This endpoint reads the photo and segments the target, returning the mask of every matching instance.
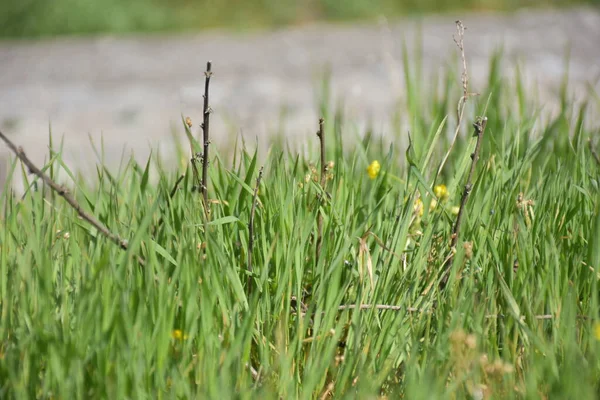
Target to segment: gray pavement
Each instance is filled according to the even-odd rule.
[[[324,65],[331,65],[334,98],[344,100],[347,113],[360,125],[369,119],[383,135],[389,133],[390,116],[396,101],[403,99],[402,40],[412,49],[419,31],[422,36],[424,75],[444,67],[456,51],[452,36],[455,31],[454,19],[461,19],[467,27],[465,42],[473,91],[486,78],[490,55],[502,44],[508,57],[503,73],[511,74],[514,59],[520,60],[526,82],[538,84],[542,103],[556,103],[556,90],[564,74],[566,48],[571,47],[569,72],[572,92],[582,94],[588,82],[597,88],[600,75],[600,10],[591,8],[579,8],[565,11],[523,11],[509,15],[474,14],[437,16],[367,25],[314,25],[277,31],[240,34],[215,31],[184,36],[146,36],[77,38],[36,41],[0,41],[0,128],[39,162],[47,152],[49,123],[57,140],[64,135],[65,142],[64,157],[74,168],[86,168],[94,163],[88,134],[98,143],[103,135],[108,166],[116,166],[123,152],[133,151],[143,161],[153,146],[168,154],[174,131],[183,138],[180,120],[181,113],[200,123],[205,62],[211,59],[215,73],[211,88],[213,115],[212,132],[215,145],[229,147],[232,135],[240,134],[249,142],[268,143],[269,136],[279,128],[283,108],[286,116],[283,127],[290,140],[314,131],[316,118],[315,88]]]

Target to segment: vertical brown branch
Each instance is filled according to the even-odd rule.
[[[326,177],[326,170],[327,168],[325,160],[325,146],[324,123],[324,119],[320,117],[319,122],[319,130],[317,131],[317,135],[320,141],[320,153],[321,171],[320,182],[321,188],[323,192],[325,191]],[[323,216],[320,209],[318,209],[317,230],[318,228],[317,237],[316,254],[315,263],[318,263],[320,256],[322,245],[323,221]],[[319,200],[322,200],[322,194],[320,194]]]
[[[211,69],[212,65],[211,61],[208,61],[205,73],[205,89],[204,93],[203,116],[202,131],[203,129],[203,144],[202,167],[202,184],[201,189],[204,202],[204,205],[207,217],[209,212],[207,186],[208,184],[207,179],[209,159],[209,146],[210,142],[209,135],[209,130],[210,114],[212,111],[209,105],[209,86],[212,73]]]
[[[472,161],[465,186],[461,198],[458,215],[453,228],[451,240],[451,247],[452,255],[447,258],[444,267],[443,276],[440,285],[440,289],[444,289],[449,279],[449,274],[453,260],[453,256],[459,237],[462,219],[468,198],[472,189],[472,180],[480,152],[484,133],[487,122],[487,117],[479,117],[473,125],[475,129],[475,136],[477,137],[475,149],[471,155]]]
[[[254,242],[254,216],[257,203],[259,187],[263,174],[263,167],[261,167],[258,176],[256,180],[256,186],[254,190],[253,196],[253,200],[250,215],[248,226],[249,235],[248,254],[248,259],[247,270],[249,274],[247,283],[248,297],[249,297],[252,291],[252,274],[253,270],[252,263],[252,258]]]

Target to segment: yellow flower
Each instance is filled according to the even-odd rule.
[[[456,216],[458,215],[459,211],[460,210],[458,206],[455,206],[451,208],[451,213]]]
[[[172,338],[178,340],[186,340],[188,337],[188,335],[183,333],[183,331],[178,329],[174,330],[173,330],[171,334]]]
[[[445,184],[440,184],[442,185],[436,185],[434,188],[434,193],[438,199],[442,200],[446,200],[449,196],[447,188]]]
[[[375,179],[380,171],[381,167],[379,162],[376,160],[374,160],[367,168],[367,172],[370,178],[371,179]]]
[[[594,323],[593,328],[593,333],[596,340],[600,341],[600,321],[599,323],[598,321]]]

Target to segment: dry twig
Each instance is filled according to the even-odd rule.
[[[29,171],[37,176],[62,197],[78,214],[81,218],[93,226],[104,236],[124,250],[128,250],[128,242],[117,234],[113,233],[92,215],[84,211],[81,206],[64,186],[58,184],[36,166],[26,155],[22,148],[18,147],[0,131],[0,137],[15,154],[27,167]],[[144,265],[144,260],[138,257],[140,264]]]
[[[212,73],[211,69],[212,65],[211,61],[208,61],[205,73],[205,86],[203,110],[203,122],[201,126],[203,131],[203,143],[202,166],[202,176],[201,189],[204,202],[204,205],[207,217],[210,211],[209,209],[207,187],[208,184],[207,179],[209,159],[209,146],[210,142],[209,135],[209,130],[210,114],[212,111],[209,105],[209,86]]]
[[[321,170],[320,181],[321,189],[324,193],[326,182],[327,166],[325,160],[325,146],[324,123],[324,119],[320,117],[319,122],[319,130],[317,131],[317,135],[320,141],[320,154]],[[323,223],[323,216],[320,210],[318,210],[317,231],[318,229],[317,236],[316,254],[315,263],[318,263],[320,257],[322,245]],[[320,199],[323,199],[322,195],[320,195]]]
[[[248,226],[249,235],[248,254],[248,258],[247,271],[249,272],[247,286],[248,290],[248,296],[250,296],[252,289],[252,273],[253,269],[252,264],[252,259],[254,240],[254,218],[260,184],[263,174],[263,167],[261,167],[258,176],[256,180],[256,186],[254,190],[253,196],[253,200],[250,215]]]
[[[458,241],[462,220],[465,210],[467,201],[473,186],[472,180],[481,149],[482,140],[487,122],[487,117],[479,117],[473,125],[475,129],[476,143],[475,149],[471,156],[472,160],[471,165],[461,198],[458,214],[453,229],[451,241],[451,248],[453,253],[446,260],[444,264],[443,276],[440,285],[440,289],[444,289],[447,283],[449,276],[449,271],[452,265],[454,252]]]
[[[456,22],[456,26],[457,34],[452,36],[459,50],[463,66],[462,70],[461,79],[463,93],[458,102],[457,107],[457,124],[452,141],[448,150],[444,156],[435,176],[435,181],[440,174],[454,146],[460,131],[465,108],[466,102],[469,97],[477,95],[477,93],[469,93],[468,88],[468,76],[467,65],[464,47],[464,33],[466,28],[459,19]]]

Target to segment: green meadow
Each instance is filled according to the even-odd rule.
[[[188,142],[178,144],[177,154],[154,154],[143,164],[127,158],[119,170],[103,166],[100,146],[95,179],[82,177],[61,159],[61,139],[49,135],[48,163],[38,166],[51,180],[65,182],[67,192],[56,191],[14,156],[0,203],[0,398],[76,399],[81,398],[262,398],[266,399],[395,398],[418,399],[565,398],[596,399],[600,388],[600,318],[599,311],[600,247],[600,167],[597,118],[590,117],[599,100],[591,91],[588,102],[573,102],[568,81],[564,79],[558,111],[550,117],[518,76],[508,81],[500,75],[501,55],[490,60],[488,82],[467,100],[456,143],[457,103],[463,93],[458,63],[449,65],[443,76],[423,77],[415,57],[405,57],[406,101],[390,119],[398,127],[395,132],[360,131],[340,108],[331,108],[327,78],[319,89],[324,154],[317,134],[319,120],[304,140],[311,150],[302,154],[278,139],[263,154],[240,140],[226,157],[212,144],[207,157],[206,203],[199,183],[204,160],[197,154],[190,163],[190,148],[203,153],[200,109],[189,127],[183,118],[180,133],[187,132]],[[116,244],[82,215],[88,215],[126,242]],[[18,178],[26,189],[21,195],[9,189]],[[63,199],[65,192],[80,205],[80,212]],[[472,124],[485,125],[479,137]],[[410,143],[403,124],[410,126]],[[468,180],[468,197],[461,200]]]

